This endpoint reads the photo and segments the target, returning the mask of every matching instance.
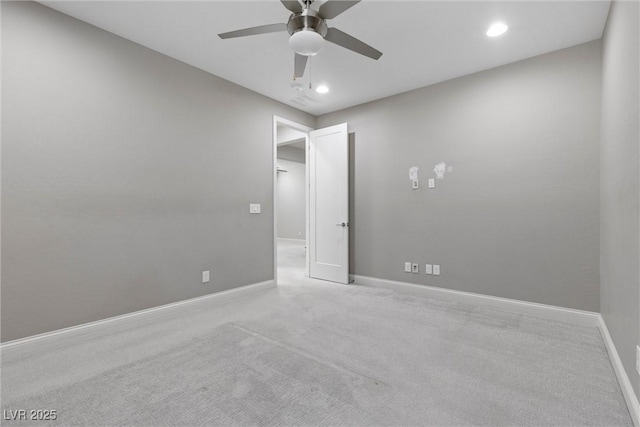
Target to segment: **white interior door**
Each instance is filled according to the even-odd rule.
[[[337,125],[310,132],[309,171],[309,277],[347,284],[349,280],[349,238],[348,147],[347,123]]]

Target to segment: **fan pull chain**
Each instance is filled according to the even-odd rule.
[[[309,56],[308,59],[308,65],[309,83],[309,90],[312,90],[312,85],[311,72],[312,56]]]
[[[296,59],[295,55],[294,54],[293,66],[294,72],[292,73],[293,75],[293,81],[295,82],[297,78],[295,71]]]

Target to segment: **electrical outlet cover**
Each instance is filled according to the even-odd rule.
[[[428,275],[432,275],[433,273],[433,265],[431,264],[426,264],[425,269],[425,273]]]
[[[407,272],[411,272],[412,270],[412,266],[410,262],[405,262],[405,264],[404,271]]]
[[[261,206],[262,205],[258,204],[251,203],[250,206],[250,210],[249,210],[251,214],[260,214],[261,212]]]
[[[436,275],[440,275],[440,265],[433,265],[433,274]]]
[[[419,273],[419,265],[417,263],[413,263],[415,264],[412,264],[412,272],[415,273]]]

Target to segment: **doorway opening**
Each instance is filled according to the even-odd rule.
[[[296,275],[308,275],[309,258],[307,249],[308,245],[309,218],[308,209],[309,202],[308,147],[311,128],[289,120],[274,116],[273,128],[274,154],[273,159],[274,175],[274,277],[277,284],[279,274]]]
[[[274,253],[274,277],[277,285],[278,281],[278,242],[290,241],[305,242],[304,266],[300,271],[306,277],[345,284],[349,284],[349,142],[347,122],[315,130],[291,121],[274,116],[273,133]],[[292,159],[302,160],[300,142],[304,145],[304,190],[300,189],[303,180],[298,181],[299,188],[295,202],[298,213],[297,220],[292,219],[292,212],[282,211],[290,194],[284,194],[286,187],[291,185],[295,170],[301,172],[303,168],[292,163]],[[305,228],[301,228],[303,211]]]

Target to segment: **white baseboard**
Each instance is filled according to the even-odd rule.
[[[629,377],[626,372],[605,322],[604,318],[599,314],[599,322],[598,326],[604,341],[614,370],[621,388],[635,426],[640,426],[640,404],[631,384]]]
[[[597,327],[599,323],[599,313],[529,302],[447,289],[424,285],[375,278],[357,275],[351,275],[355,283],[368,286],[382,288],[423,295],[432,298],[471,304],[488,306],[499,309],[508,310],[552,320],[585,326]]]
[[[121,321],[135,317],[149,315],[155,312],[181,306],[192,304],[206,300],[215,300],[215,303],[224,302],[241,297],[271,289],[276,287],[275,280],[270,280],[261,282],[206,295],[176,302],[150,308],[83,324],[40,334],[10,341],[0,344],[0,349],[4,349],[15,346],[52,338],[61,335],[66,334],[85,329],[98,327],[109,323]]]

